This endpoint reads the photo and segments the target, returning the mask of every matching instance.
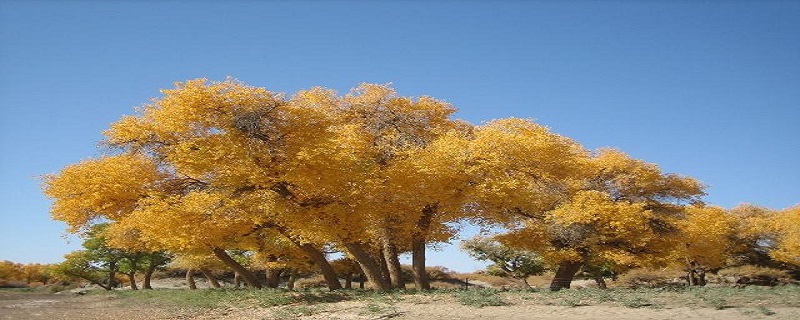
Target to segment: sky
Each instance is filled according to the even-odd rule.
[[[49,219],[50,201],[40,193],[41,177],[84,159],[99,156],[103,129],[179,81],[197,78],[222,80],[229,76],[255,86],[288,93],[320,85],[345,93],[362,82],[391,83],[402,96],[432,96],[452,103],[459,110],[456,117],[477,124],[504,117],[530,118],[590,148],[615,147],[639,159],[658,164],[665,171],[696,177],[707,185],[706,202],[728,208],[744,202],[777,209],[800,204],[800,1],[384,1],[380,2],[138,1],[0,1],[0,210],[0,260],[49,263],[60,261],[65,253],[80,248],[80,240],[66,235],[66,225]],[[443,265],[460,272],[483,267],[458,250],[458,240],[429,254],[429,265]],[[476,231],[467,227],[464,238]]]

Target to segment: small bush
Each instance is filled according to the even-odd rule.
[[[398,314],[397,309],[393,300],[387,299],[376,299],[378,300],[369,301],[365,306],[365,310],[360,314],[365,315],[380,315],[378,314],[394,315]]]
[[[622,301],[622,305],[628,308],[639,308],[651,306],[653,305],[648,299],[641,297],[633,297],[633,298]]]
[[[313,276],[308,278],[304,278],[296,280],[295,284],[295,288],[303,289],[314,288],[327,288],[327,283],[322,275]]]
[[[468,290],[457,293],[457,297],[458,301],[463,305],[471,306],[479,308],[489,306],[504,306],[509,304],[494,290]]]
[[[683,272],[676,270],[662,270],[640,269],[633,269],[624,274],[619,277],[619,282],[625,286],[632,288],[639,288],[643,287],[650,288],[683,285]]]
[[[780,284],[785,284],[794,282],[791,276],[787,271],[772,268],[749,265],[743,265],[745,266],[740,266],[723,269],[718,272],[718,275],[725,279],[731,280],[735,283],[741,285],[757,285],[774,286]]]
[[[27,288],[28,286],[25,282],[21,281],[11,280],[0,279],[0,288]]]
[[[429,280],[434,281],[439,281],[452,279],[455,273],[448,269],[444,267],[438,266],[433,266],[429,267],[426,267],[426,273],[428,274]]]
[[[776,314],[775,313],[775,312],[764,306],[758,306],[757,308],[759,312],[760,312],[764,315],[768,316]]]

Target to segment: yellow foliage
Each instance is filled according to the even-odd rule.
[[[145,197],[163,176],[153,161],[137,154],[125,154],[114,156],[109,156],[85,161],[65,168],[57,175],[50,175],[45,178],[43,188],[46,195],[54,199],[51,209],[51,214],[54,219],[66,222],[72,232],[84,229],[90,221],[100,218],[115,220],[121,219],[135,209],[138,201]]]
[[[799,267],[800,267],[800,206],[795,206],[781,211],[776,214],[770,225],[776,234],[777,246],[770,253],[771,257],[779,261]]]
[[[674,261],[687,267],[694,261],[705,267],[714,269],[722,267],[733,251],[733,236],[737,230],[738,221],[736,217],[720,208],[714,207],[690,206],[685,209],[685,218],[680,220],[676,223],[680,233],[679,243],[675,246]]]
[[[699,201],[704,186],[693,178],[663,173],[657,166],[608,148],[592,154],[577,143],[529,120],[512,118],[493,121],[477,127],[450,118],[457,109],[445,102],[429,97],[401,97],[389,85],[363,84],[344,96],[320,87],[295,93],[291,98],[230,79],[220,82],[199,79],[180,82],[140,109],[138,115],[123,117],[106,131],[106,143],[123,153],[72,165],[45,180],[45,193],[54,199],[52,215],[75,231],[104,219],[112,222],[108,232],[112,245],[205,254],[212,248],[253,250],[262,263],[272,267],[290,266],[304,256],[292,242],[336,245],[359,243],[374,249],[387,242],[407,251],[413,237],[445,242],[456,233],[452,223],[467,218],[505,225],[513,230],[500,238],[512,245],[537,252],[550,262],[572,261],[629,266],[661,263],[670,258],[702,259],[701,250],[725,251],[718,239],[731,229],[717,208],[683,207]],[[797,257],[796,234],[787,227],[797,214],[787,213],[768,229],[786,241],[773,253],[778,260],[791,261]],[[692,244],[684,249],[671,251],[676,242]],[[669,232],[677,230],[687,237],[679,241]],[[270,228],[282,231],[278,237]]]
[[[552,133],[546,128],[527,120],[512,118],[494,121],[476,128],[469,150],[467,174],[474,177],[476,183],[473,189],[473,196],[489,214],[502,221],[514,221],[520,218],[508,212],[517,212],[528,216],[539,215],[543,212],[554,208],[567,199],[576,188],[589,154],[574,141]]]

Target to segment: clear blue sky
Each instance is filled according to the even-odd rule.
[[[709,186],[706,201],[729,208],[744,201],[777,209],[800,203],[800,1],[681,1],[413,2],[204,2],[0,1],[0,174],[0,258],[21,262],[58,262],[63,254],[80,246],[77,240],[65,245],[63,224],[49,221],[49,202],[40,192],[38,177],[101,152],[96,146],[107,126],[176,81],[201,77],[220,80],[229,75],[250,84],[288,93],[314,86],[325,86],[344,92],[361,82],[393,83],[402,96],[430,95],[451,102],[460,110],[456,116],[474,123],[510,116],[531,118],[591,148],[614,146],[636,157],[659,164],[664,170],[697,177]],[[429,263],[467,272],[480,266],[448,246],[442,252],[433,253]]]

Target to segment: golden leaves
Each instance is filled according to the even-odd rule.
[[[329,243],[356,242],[371,243],[388,236],[404,244],[416,233],[423,209],[433,207],[431,227],[424,231],[429,239],[446,240],[454,233],[448,222],[469,218],[514,228],[502,241],[536,251],[553,263],[566,260],[625,265],[652,263],[672,251],[671,258],[693,256],[703,250],[723,252],[725,244],[717,240],[730,231],[730,220],[716,208],[685,207],[703,195],[703,184],[689,177],[663,173],[656,165],[632,158],[618,150],[606,149],[591,153],[576,142],[530,120],[514,118],[496,120],[477,127],[451,118],[456,109],[446,102],[429,97],[402,97],[389,85],[363,84],[342,97],[332,90],[318,87],[295,93],[291,98],[229,79],[220,83],[197,79],[179,83],[142,108],[139,115],[123,117],[106,131],[108,145],[118,147],[122,155],[93,160],[65,168],[59,175],[46,178],[45,193],[55,200],[51,214],[76,230],[91,224],[94,219],[112,220],[116,242],[131,244],[137,238],[145,245],[188,253],[212,247],[258,249],[268,226],[280,226],[287,235],[300,242]],[[798,221],[790,209],[766,229],[788,241],[772,253],[777,258],[795,262],[797,255],[796,229],[784,227]],[[679,242],[703,244],[689,250],[669,251]]]
[[[89,160],[64,168],[58,175],[47,176],[44,181],[44,193],[55,200],[51,208],[51,214],[53,218],[67,223],[72,231],[78,231],[95,218],[118,219],[129,213],[136,207],[137,201],[151,189],[162,176],[154,163],[141,155],[133,154],[125,154]]]
[[[769,226],[776,233],[777,247],[769,253],[773,258],[779,261],[797,266],[800,266],[800,206],[795,206],[781,211],[775,215]]]

